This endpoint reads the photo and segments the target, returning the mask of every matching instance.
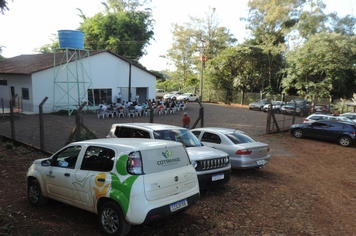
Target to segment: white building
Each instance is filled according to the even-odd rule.
[[[88,51],[85,50],[89,56],[83,57],[80,61],[70,60],[66,63],[60,60],[67,53],[63,52],[56,53],[56,61],[53,53],[44,54],[22,55],[16,57],[0,60],[0,95],[3,99],[5,107],[9,107],[9,102],[12,96],[16,94],[22,98],[22,107],[24,112],[39,112],[39,105],[46,96],[48,98],[43,107],[43,111],[48,113],[54,111],[57,105],[77,105],[83,101],[95,102],[95,106],[104,101],[108,104],[116,101],[116,95],[120,92],[122,95],[122,101],[134,100],[137,93],[142,101],[155,98],[156,80],[156,75],[109,50]],[[77,82],[67,82],[72,80],[72,76],[79,78]],[[131,88],[131,98],[129,98],[129,88]],[[87,74],[90,78],[90,84],[88,81]],[[94,92],[94,101],[93,100],[92,92]],[[78,94],[84,95],[80,98]],[[59,91],[64,89],[68,91]]]

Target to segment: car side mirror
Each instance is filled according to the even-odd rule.
[[[43,160],[41,163],[42,166],[51,166],[52,161],[50,160],[52,159],[45,159],[47,160]]]

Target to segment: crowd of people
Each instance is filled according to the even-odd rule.
[[[104,101],[99,105],[97,110],[98,118],[100,118],[99,114],[103,114],[103,117],[108,117],[110,113],[119,117],[119,112],[123,116],[130,116],[130,112],[138,115],[136,116],[140,116],[148,113],[150,108],[150,103],[154,115],[159,114],[169,114],[173,113],[177,110],[184,109],[186,106],[187,100],[181,101],[177,101],[174,99],[168,99],[164,101],[161,98],[159,102],[154,99],[149,99],[144,102],[142,100],[138,100],[138,96],[135,96],[137,100],[133,102],[129,101],[122,101],[120,104],[119,102],[108,105]],[[118,98],[117,101],[121,101],[121,97],[120,100]]]

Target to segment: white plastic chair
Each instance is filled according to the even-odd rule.
[[[105,116],[105,111],[98,111],[97,113],[97,117],[98,119],[103,118],[104,120]]]
[[[118,118],[123,117],[125,117],[125,113],[123,109],[120,109],[118,112],[118,116],[117,114]]]
[[[137,116],[137,114],[135,110],[131,109],[130,108],[128,115],[128,117],[133,117]]]
[[[107,110],[106,115],[108,117],[112,116],[111,117],[112,119],[114,117],[114,113],[113,110]]]

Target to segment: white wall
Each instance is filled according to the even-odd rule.
[[[67,68],[64,64],[60,67],[52,68],[37,72],[32,75],[32,88],[33,92],[30,91],[30,100],[33,93],[33,96],[34,112],[38,112],[38,106],[47,95],[48,99],[43,107],[44,112],[52,112],[54,104],[66,106],[69,98],[65,97],[59,102],[59,98],[66,94],[60,89],[63,88],[66,92],[69,84],[70,104],[75,104],[78,100],[78,91],[77,84],[75,80],[77,72],[80,81],[85,83],[80,83],[79,88],[81,94],[87,92],[90,74],[92,79],[92,87],[95,89],[112,89],[113,101],[115,101],[115,96],[119,91],[124,96],[122,100],[127,101],[128,96],[129,76],[129,63],[115,56],[108,52],[104,52],[90,57],[90,61],[86,58],[81,60],[82,66],[74,62],[68,63],[69,73],[67,73]],[[150,99],[155,98],[156,77],[133,65],[131,75],[132,99],[133,101],[136,94],[136,87],[148,87],[148,95]],[[55,71],[56,73],[56,87],[54,83]],[[55,100],[53,94],[55,92]],[[87,98],[81,99],[87,100]]]
[[[11,86],[15,87],[15,92],[18,96],[22,96],[22,88],[26,88],[29,89],[29,100],[22,100],[22,106],[24,110],[28,110],[32,111],[32,100],[33,94],[31,82],[31,75],[8,75],[4,74],[0,76],[2,80],[7,80],[7,86],[4,86],[0,85],[0,99],[3,98],[4,106],[4,107],[8,108],[10,107],[9,102],[11,98]],[[15,103],[17,106],[18,102],[18,98],[15,99]],[[0,108],[0,109],[2,113],[1,106]],[[0,102],[0,107],[1,105],[1,100]]]

